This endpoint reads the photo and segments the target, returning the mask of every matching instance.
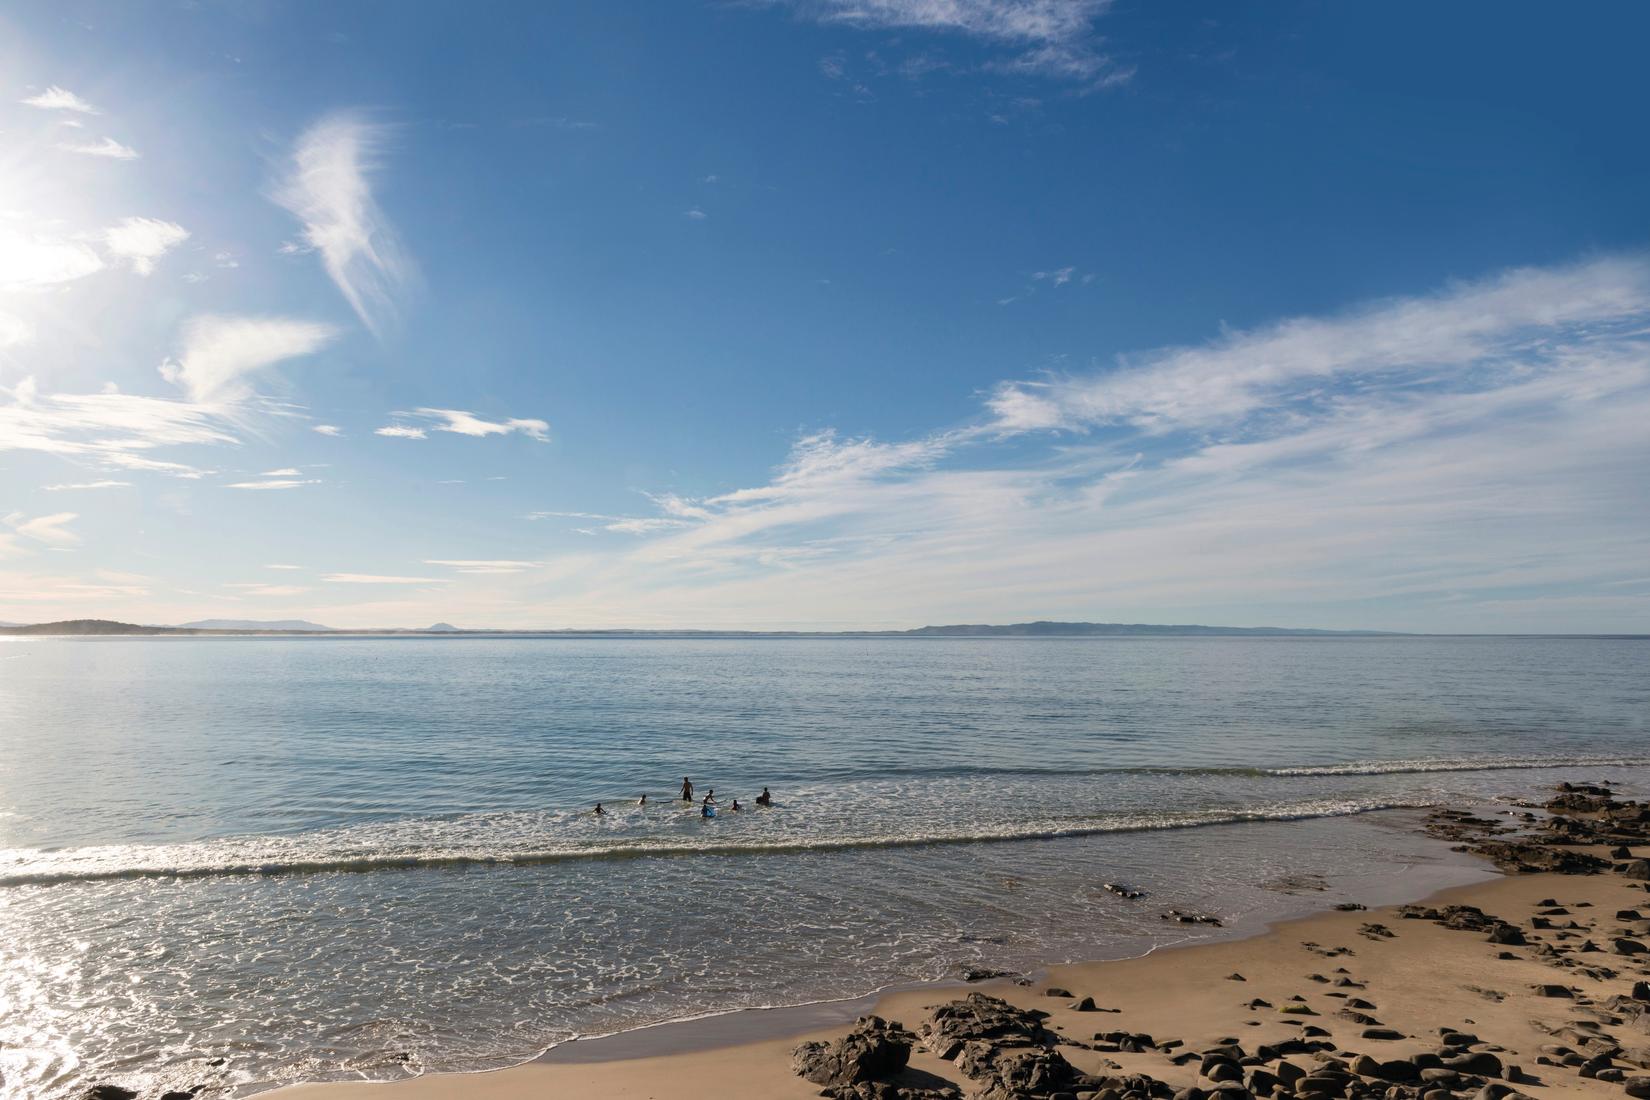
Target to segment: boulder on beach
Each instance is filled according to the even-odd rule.
[[[896,1022],[889,1022],[875,1015],[859,1018],[846,1036],[830,1042],[811,1041],[800,1044],[793,1052],[792,1067],[796,1074],[816,1084],[827,1086],[853,1085],[890,1078],[905,1069],[916,1037]]]
[[[975,1041],[1029,1045],[1052,1046],[1058,1039],[1042,1025],[1047,1014],[1019,1008],[1001,999],[981,993],[971,993],[967,997],[937,1006],[919,1029],[924,1047],[945,1061],[956,1058],[966,1042]]]

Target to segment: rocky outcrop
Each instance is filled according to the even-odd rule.
[[[1036,1010],[1020,1009],[999,998],[980,993],[971,993],[965,998],[938,1006],[918,1030],[924,1047],[944,1060],[956,1059],[967,1042],[980,1041],[1004,1045],[1053,1046],[1058,1038],[1042,1024],[1049,1014]]]
[[[885,1081],[905,1070],[916,1037],[901,1026],[876,1016],[866,1016],[857,1020],[852,1030],[842,1038],[831,1042],[812,1041],[801,1044],[793,1051],[792,1066],[796,1074],[816,1084],[829,1087],[854,1087],[871,1082]]]

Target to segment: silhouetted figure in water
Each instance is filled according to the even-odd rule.
[[[755,799],[755,803],[760,806],[771,806],[772,802],[771,794],[766,786],[764,786],[760,795]]]
[[[647,804],[648,797],[646,793],[642,793],[637,803],[638,807],[645,807]]]
[[[684,777],[681,792],[681,800],[685,802],[689,802],[693,801],[693,785],[688,777]]]
[[[741,807],[736,797],[732,803],[730,808],[732,812],[737,812],[741,811]]]
[[[599,801],[595,806],[593,812],[594,816],[606,816],[606,812],[601,803]]]

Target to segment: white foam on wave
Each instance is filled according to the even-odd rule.
[[[1262,774],[1285,777],[1387,775],[1444,772],[1530,770],[1584,767],[1631,767],[1650,766],[1650,757],[1638,756],[1529,756],[1509,758],[1400,759],[1265,768],[1259,770]]]
[[[1435,798],[1313,800],[1231,809],[1178,812],[1134,813],[1007,823],[989,827],[943,826],[909,832],[737,838],[707,836],[691,841],[678,836],[639,837],[613,842],[574,840],[548,845],[501,845],[497,847],[411,847],[383,850],[348,850],[328,846],[329,834],[315,833],[297,837],[259,837],[171,846],[120,846],[85,848],[47,854],[17,850],[0,853],[0,888],[148,878],[191,878],[383,871],[417,869],[539,865],[571,860],[606,860],[714,855],[758,855],[1053,839],[1107,834],[1344,816],[1386,809],[1415,808],[1436,804]]]

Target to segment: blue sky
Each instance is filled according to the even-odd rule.
[[[1650,16],[1633,5],[1141,5],[1082,0],[687,1],[645,5],[146,3],[15,5],[0,15],[0,620],[306,618],[332,625],[871,627],[1043,618],[1479,631],[1646,631],[1650,623],[1650,261],[1645,254],[1650,152],[1635,136],[1650,86],[1638,53]]]

